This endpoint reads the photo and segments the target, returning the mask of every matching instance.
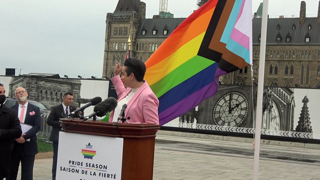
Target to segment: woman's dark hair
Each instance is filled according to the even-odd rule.
[[[125,60],[124,65],[126,68],[126,72],[128,76],[132,73],[133,73],[137,81],[142,82],[146,71],[146,67],[143,61],[140,60],[136,58],[129,58]]]

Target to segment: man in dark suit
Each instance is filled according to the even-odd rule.
[[[58,153],[58,145],[59,135],[59,131],[61,131],[61,128],[59,120],[61,118],[66,117],[77,108],[71,106],[73,102],[73,94],[69,92],[66,92],[63,97],[63,101],[61,104],[54,107],[52,109],[47,120],[47,124],[53,127],[52,128],[52,129],[49,140],[53,142],[53,148],[54,152],[53,156],[52,173],[52,180],[55,180],[56,174],[57,159]]]
[[[2,180],[9,175],[9,173],[11,166],[11,151],[12,143],[15,139],[20,137],[22,133],[21,134],[21,129],[19,120],[14,110],[11,109],[5,106],[4,105],[5,99],[6,99],[4,86],[0,83],[0,153],[0,180]]]
[[[40,130],[41,124],[41,120],[40,111],[39,107],[35,106],[28,102],[28,94],[26,90],[22,87],[18,87],[15,92],[15,96],[18,101],[16,105],[12,107],[16,112],[19,118],[21,125],[22,129],[22,133],[21,137],[16,139],[13,147],[12,156],[12,162],[11,171],[8,180],[16,180],[18,172],[20,161],[22,166],[21,175],[21,180],[33,180],[33,169],[35,156],[38,152],[37,139],[36,133]]]

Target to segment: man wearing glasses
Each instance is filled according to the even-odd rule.
[[[15,138],[17,138],[21,136],[21,129],[20,125],[19,120],[14,110],[11,109],[5,106],[4,103],[6,99],[4,86],[0,83],[0,153],[0,180],[2,180],[8,176],[11,166],[11,150],[12,142],[13,142]]]
[[[15,106],[12,107],[16,112],[21,124],[22,130],[22,134],[20,138],[15,139],[15,141],[12,153],[12,163],[10,175],[7,179],[10,180],[16,180],[18,172],[20,161],[21,163],[21,180],[33,180],[33,169],[35,156],[38,152],[37,141],[36,133],[40,130],[41,124],[40,109],[36,106],[35,106],[28,102],[28,94],[26,90],[22,87],[18,87],[15,92],[15,96],[18,102]]]

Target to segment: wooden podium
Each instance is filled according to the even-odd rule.
[[[122,180],[152,180],[153,178],[154,155],[155,141],[155,135],[157,131],[160,127],[159,125],[145,124],[116,123],[114,123],[88,120],[84,121],[80,119],[60,119],[63,128],[65,132],[86,134],[89,135],[105,136],[110,137],[119,137],[124,139],[123,149],[122,172],[121,174]]]

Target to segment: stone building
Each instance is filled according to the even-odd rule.
[[[123,63],[126,57],[127,53],[129,53],[131,57],[135,57],[140,59],[146,61],[161,44],[173,31],[185,18],[171,18],[173,15],[162,14],[156,15],[151,19],[146,19],[146,4],[137,0],[119,0],[116,8],[113,13],[107,13],[106,22],[105,45],[104,56],[103,77],[113,77],[113,69],[116,61]]]
[[[59,104],[62,102],[63,96],[64,93],[69,92],[73,93],[74,101],[74,106],[80,106],[77,102],[81,99],[80,95],[81,81],[78,79],[70,79],[60,78],[58,74],[30,74],[22,76],[14,76],[11,80],[9,86],[9,97],[15,98],[15,89],[20,86],[25,88],[27,91],[29,96],[28,99],[40,102],[50,108]]]
[[[317,17],[306,17],[306,3],[302,0],[301,5],[299,18],[285,18],[282,16],[278,18],[269,18],[268,23],[265,72],[265,85],[268,86],[272,84],[283,87],[306,87],[315,88],[320,87],[320,33],[320,3]],[[146,19],[146,4],[138,0],[119,0],[114,12],[107,14],[106,23],[105,45],[104,56],[103,77],[113,77],[113,69],[116,61],[123,63],[128,52],[133,57],[146,61],[152,54],[170,34],[185,18],[162,18],[165,16],[156,15],[150,19]],[[258,78],[260,42],[262,3],[253,19],[253,66],[228,74],[221,78],[222,83],[227,84],[235,84],[252,85],[251,73],[253,74],[254,82],[257,83]],[[197,4],[202,5],[207,0],[199,0]]]
[[[282,87],[293,87],[316,88],[320,88],[320,7],[320,3],[319,1],[318,16],[316,17],[306,17],[306,3],[302,0],[300,8],[300,18],[284,18],[282,15],[278,18],[268,18],[266,55],[265,68],[265,78],[264,82],[265,86],[269,86],[272,84]],[[251,72],[253,75],[253,80],[256,84],[258,79],[260,49],[261,27],[261,6],[253,19],[253,66],[229,74],[224,77],[223,83],[228,84],[233,84],[252,85]]]

